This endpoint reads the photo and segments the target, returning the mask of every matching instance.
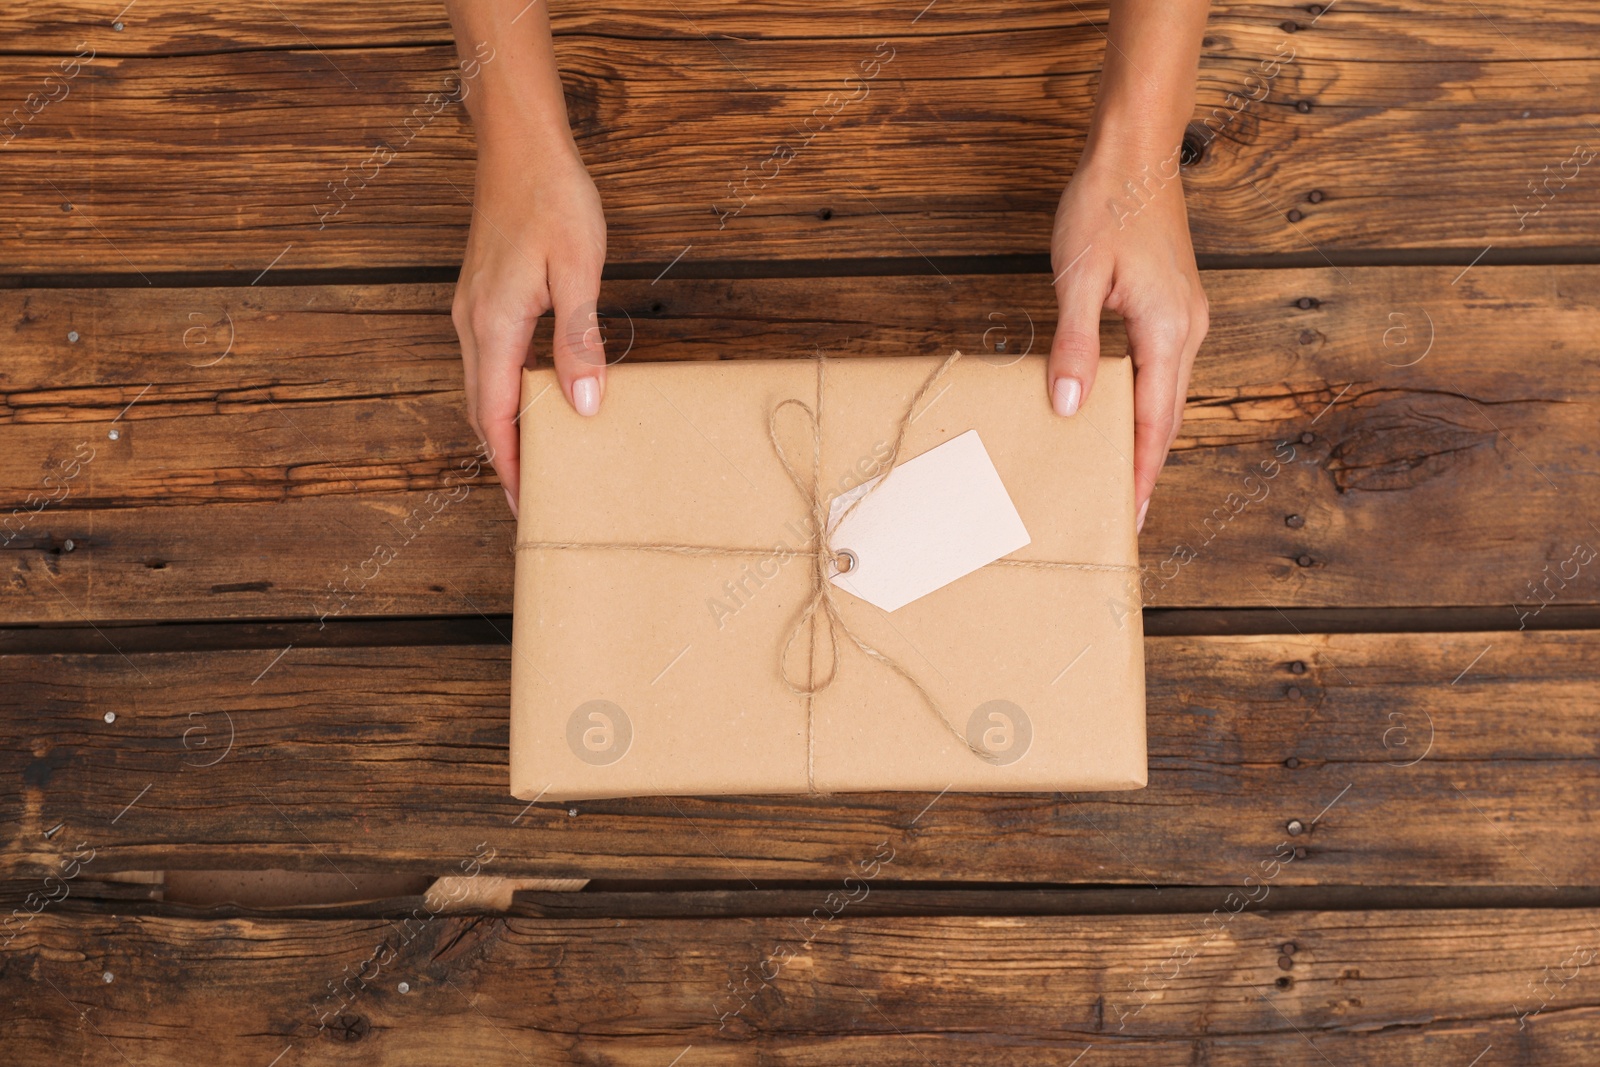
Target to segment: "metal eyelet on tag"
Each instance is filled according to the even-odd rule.
[[[848,549],[841,549],[836,551],[833,561],[836,574],[847,574],[855,570],[859,565],[859,559],[853,551]]]

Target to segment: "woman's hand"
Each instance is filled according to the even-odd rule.
[[[600,199],[571,135],[546,6],[518,0],[447,0],[464,73],[471,71],[465,101],[474,123],[478,158],[470,233],[451,313],[462,347],[468,420],[485,445],[515,515],[519,490],[518,419],[521,376],[537,320],[548,310],[556,312],[551,354],[562,390],[580,415],[596,413],[604,392],[606,363],[596,305],[606,250],[606,229]]]
[[[471,230],[451,313],[463,350],[468,419],[485,444],[515,514],[519,484],[518,417],[521,375],[537,320],[548,310],[555,309],[552,357],[562,390],[580,415],[597,413],[603,393],[606,362],[597,316],[597,303],[606,250],[605,222],[598,193],[570,139],[557,149],[514,142],[484,140],[480,149]]]
[[[1052,261],[1059,316],[1047,370],[1052,405],[1063,417],[1075,414],[1093,386],[1099,355],[1099,324],[1102,306],[1124,317],[1135,374],[1135,450],[1136,526],[1142,528],[1154,485],[1181,424],[1191,367],[1209,325],[1208,304],[1198,279],[1175,150],[1167,160],[1151,162],[1085,157],[1060,200],[1052,240]]]
[[[1198,278],[1179,173],[1178,146],[1194,110],[1199,55],[1210,0],[1111,0],[1106,55],[1084,153],[1059,205],[1052,240],[1053,275],[1059,314],[1049,362],[1047,387],[1057,413],[1072,416],[1092,387],[1099,356],[1099,317],[1103,306],[1124,317],[1135,374],[1135,454],[1136,526],[1142,529],[1154,484],[1181,423],[1191,366],[1209,325],[1207,303]]]

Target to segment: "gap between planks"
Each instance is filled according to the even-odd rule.
[[[613,262],[604,267],[602,281],[655,279],[670,265],[674,278],[745,280],[749,279],[1052,274],[1048,253],[998,255],[766,259]],[[403,267],[275,269],[262,278],[259,271],[154,271],[142,273],[0,273],[0,289],[173,289],[255,287],[266,288],[408,284],[453,284],[460,274],[460,264],[421,264]],[[1200,271],[1410,267],[1512,266],[1563,266],[1600,264],[1599,245],[1526,248],[1491,248],[1487,252],[1453,248],[1328,250],[1324,252],[1196,255]]]
[[[452,646],[504,644],[513,627],[513,615],[500,614],[329,620],[321,624],[306,619],[189,621],[137,623],[100,622],[95,625],[48,625],[0,628],[0,656],[70,655],[106,652],[108,635],[115,634],[116,648],[125,653],[195,652],[278,648],[291,643],[299,648]],[[1437,608],[1152,608],[1143,611],[1145,636],[1281,636],[1304,634],[1512,632],[1505,605]],[[1552,605],[1527,621],[1527,630],[1600,631],[1600,605]]]
[[[279,905],[196,902],[164,899],[149,886],[140,891],[114,880],[84,885],[62,909],[80,914],[129,915],[219,921],[238,918],[329,919],[386,918],[405,915],[427,899],[437,909],[445,897],[458,897],[447,907],[450,914],[518,916],[557,919],[777,918],[806,916],[839,887],[837,882],[701,881],[653,881],[499,878],[469,896],[437,884],[428,896],[413,894],[358,900],[295,900]],[[1204,915],[1227,906],[1238,885],[1041,887],[1022,883],[950,886],[887,883],[872,886],[868,895],[850,906],[856,917]],[[1600,886],[1445,886],[1285,885],[1248,906],[1253,913],[1600,908]],[[0,904],[19,907],[25,893],[38,890],[35,882],[0,883]]]

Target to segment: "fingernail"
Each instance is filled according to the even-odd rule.
[[[574,407],[578,414],[586,417],[595,415],[598,411],[600,400],[600,391],[597,379],[589,376],[575,380],[572,386],[572,398]]]
[[[1054,410],[1059,416],[1072,416],[1079,410],[1082,392],[1081,384],[1075,378],[1063,377],[1056,380],[1052,393],[1052,402]]]
[[[1147,499],[1138,511],[1136,518],[1136,532],[1141,532],[1144,524],[1149,507],[1150,501]]]
[[[504,492],[514,518],[519,517],[516,503],[508,487],[503,486]]]

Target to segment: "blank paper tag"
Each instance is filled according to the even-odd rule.
[[[1027,545],[1031,539],[976,431],[967,432],[911,460],[897,465],[884,482],[840,523],[839,515],[883,478],[875,478],[833,500],[830,511],[830,542],[836,552],[849,550],[857,559],[850,572],[831,576],[837,586],[885,610],[895,610]]]

